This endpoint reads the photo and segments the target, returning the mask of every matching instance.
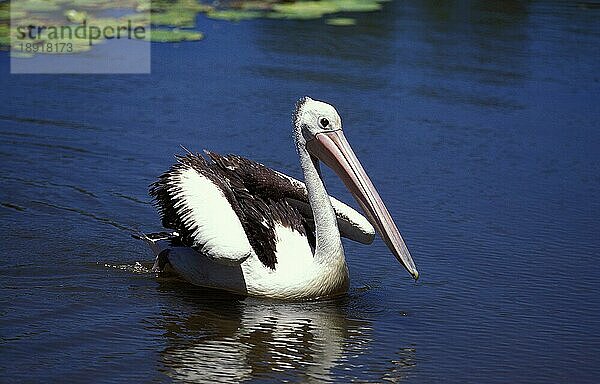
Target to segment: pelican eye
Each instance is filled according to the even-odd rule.
[[[319,120],[319,124],[321,128],[327,128],[329,125],[329,120],[326,118],[322,118]]]

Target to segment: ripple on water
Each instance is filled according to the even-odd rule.
[[[337,30],[321,21],[254,20],[235,24],[199,18],[201,26],[218,30],[199,45],[154,45],[152,75],[10,76],[6,66],[0,96],[0,297],[0,370],[6,382],[125,382],[220,381],[365,382],[596,382],[599,375],[600,325],[599,202],[598,58],[600,54],[598,11],[566,2],[396,2],[385,2],[383,11],[356,15],[356,25]],[[290,135],[289,110],[297,98],[306,94],[333,102],[342,115],[347,136],[395,218],[422,275],[414,284],[379,238],[371,246],[344,243],[353,284],[348,296],[322,302],[282,303],[253,299],[194,287],[178,279],[150,272],[152,255],[144,244],[130,238],[131,229],[160,230],[160,221],[147,197],[147,187],[171,162],[180,145],[245,155],[301,177]],[[352,201],[332,173],[323,168],[328,191]]]

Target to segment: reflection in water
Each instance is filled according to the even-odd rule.
[[[524,108],[511,92],[505,92],[503,88],[519,86],[529,78],[527,56],[530,48],[529,25],[530,4],[514,1],[492,4],[485,1],[453,2],[428,1],[419,3],[386,4],[382,12],[372,12],[356,15],[358,25],[346,28],[333,28],[321,22],[287,22],[285,29],[276,23],[262,23],[255,26],[257,43],[271,55],[264,64],[254,64],[247,69],[254,74],[273,79],[299,80],[320,85],[326,84],[347,90],[378,91],[390,87],[392,93],[408,91],[411,98],[424,98],[430,101],[504,110],[516,110]],[[400,76],[390,76],[390,71],[397,72]]]
[[[378,89],[385,86],[386,80],[379,77],[382,69],[394,63],[394,41],[392,37],[394,33],[397,8],[383,2],[383,11],[352,14],[357,20],[357,25],[350,28],[340,28],[327,25],[320,20],[308,21],[286,21],[284,29],[278,22],[265,22],[255,26],[257,44],[265,51],[269,53],[269,59],[260,64],[254,63],[246,69],[251,73],[270,78],[286,80],[300,80],[320,85],[333,85],[347,89],[352,88],[366,90]],[[341,61],[350,65],[339,65]]]
[[[335,28],[318,21],[253,20],[236,24],[198,19],[198,27],[207,32],[207,39],[198,45],[154,45],[152,76],[10,76],[6,51],[0,106],[0,232],[2,236],[0,270],[0,381],[37,382],[160,382],[203,379],[307,382],[328,379],[344,382],[412,381],[417,382],[598,382],[599,362],[600,265],[598,260],[600,216],[600,129],[598,59],[600,55],[600,11],[567,2],[428,1],[424,2],[387,2],[383,11],[356,15],[357,26]],[[329,302],[284,304],[229,297],[177,283],[161,282],[157,292],[155,278],[134,263],[148,259],[147,250],[122,228],[161,228],[147,196],[147,187],[171,160],[179,145],[243,154],[290,172],[300,172],[289,136],[289,110],[293,102],[306,93],[338,104],[351,140],[396,213],[425,273],[417,285],[397,278],[397,267],[379,239],[372,247],[347,247],[353,291],[347,298]],[[357,293],[358,283],[378,287]],[[342,188],[332,181],[330,193],[341,194]]]
[[[258,34],[257,41],[261,48],[274,53],[312,58],[327,58],[333,60],[353,61],[359,64],[375,65],[373,68],[379,68],[392,62],[393,58],[388,54],[393,48],[394,44],[393,37],[395,30],[395,23],[398,17],[398,8],[384,3],[384,9],[379,12],[356,13],[352,16],[357,19],[357,25],[350,28],[335,28],[318,21],[304,21],[286,22],[285,28],[281,28],[281,23],[263,23],[256,25]],[[288,59],[288,65],[292,63]]]
[[[529,77],[526,60],[529,47],[528,24],[528,5],[521,2],[510,1],[499,4],[482,1],[473,1],[466,3],[447,2],[442,4],[429,1],[406,11],[410,19],[421,19],[420,28],[415,30],[414,41],[420,41],[418,48],[410,58],[412,65],[416,65],[438,81],[421,84],[413,88],[414,94],[446,102],[472,105],[487,108],[518,109],[523,107],[513,100],[510,94],[504,94],[502,87],[520,85]],[[468,92],[457,90],[457,83],[471,82]],[[404,57],[403,63],[410,64]]]
[[[380,368],[367,370],[363,369],[365,354],[369,353],[373,336],[372,322],[360,318],[351,305],[357,298],[350,297],[322,302],[283,303],[231,296],[222,292],[200,289],[180,283],[163,282],[160,289],[180,301],[179,306],[169,305],[169,312],[163,312],[157,322],[164,331],[166,346],[161,354],[161,361],[168,376],[188,381],[205,381],[234,382],[250,379],[291,379],[306,382],[338,379],[401,380],[414,366],[415,348],[400,345],[391,350]],[[180,310],[176,313],[172,312],[176,308]]]

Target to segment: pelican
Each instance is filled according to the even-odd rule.
[[[373,241],[376,230],[397,259],[416,280],[418,273],[411,256],[389,212],[343,134],[341,118],[335,108],[327,103],[304,97],[297,102],[293,115],[293,130],[296,147],[304,177],[304,183],[258,163],[236,155],[224,156],[205,150],[207,157],[189,152],[177,157],[177,162],[150,187],[150,193],[160,214],[163,226],[173,231],[138,236],[149,244],[155,256],[154,270],[159,271],[169,266],[186,280],[195,285],[230,291],[244,295],[285,299],[315,299],[343,294],[349,288],[349,275],[340,236],[368,245]],[[328,166],[339,176],[365,213],[366,217],[327,194],[320,172],[320,161]]]

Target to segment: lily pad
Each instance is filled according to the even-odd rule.
[[[79,24],[81,23],[88,18],[88,14],[86,12],[82,11],[78,11],[74,9],[70,9],[66,11],[65,10],[65,15],[68,21]]]
[[[156,25],[186,27],[193,27],[195,24],[196,17],[199,12],[207,12],[213,9],[211,6],[198,3],[197,1],[191,0],[179,0],[174,2],[156,1],[152,1],[152,24]]]
[[[317,19],[329,14],[341,12],[362,12],[375,11],[381,9],[381,4],[382,0],[323,0],[321,1],[300,1],[285,3],[277,3],[272,6],[272,12],[268,16],[272,18],[301,19]]]
[[[351,26],[356,25],[356,20],[352,18],[331,18],[326,21],[327,25],[338,26]]]
[[[211,11],[207,13],[207,17],[214,19],[224,20],[231,21],[239,21],[243,20],[254,19],[262,17],[264,13],[258,11],[246,10],[238,10],[233,9],[229,10],[217,10]]]
[[[339,12],[340,8],[332,1],[298,1],[300,2],[276,4],[272,7],[273,12],[269,14],[269,17],[276,18],[299,19],[318,19],[327,14]]]
[[[164,43],[169,42],[196,41],[203,39],[204,35],[199,32],[182,30],[174,29],[152,29],[150,35],[150,40],[153,42],[160,42]]]
[[[152,9],[152,5],[150,0],[138,0],[138,3],[136,7],[136,11],[139,12],[146,12],[151,10]]]
[[[244,10],[267,11],[271,10],[273,5],[276,1],[274,0],[251,0],[249,1],[243,1],[240,5],[239,3],[239,8]]]
[[[376,11],[381,9],[381,5],[379,1],[375,1],[355,0],[335,0],[331,2],[335,2],[341,12],[367,12]]]
[[[208,18],[231,21],[238,21],[266,17],[270,18],[306,20],[317,19],[340,13],[367,12],[380,10],[385,0],[232,0],[216,2],[218,8],[196,0],[122,0],[118,2],[111,0],[15,0],[10,2],[0,0],[0,49],[8,49],[11,44],[10,19],[17,20],[20,25],[81,25],[85,19],[88,24],[101,28],[113,26],[129,20],[136,25],[142,25],[148,28],[152,25],[160,28],[152,29],[148,37],[150,41],[165,42],[198,41],[204,37],[202,33],[192,30],[179,29],[194,27],[199,13],[204,13]],[[60,40],[42,37],[30,42],[39,46],[49,42],[73,42],[73,52],[79,52],[91,49],[88,39],[69,38]],[[343,17],[331,17],[325,21],[328,25],[341,26],[356,25],[356,20],[344,14]],[[122,16],[122,9],[131,10],[126,16],[114,17],[107,16],[99,17],[98,10],[109,16],[113,11]],[[104,40],[100,38],[93,41],[94,45]],[[24,40],[13,41],[13,47]],[[16,37],[16,29],[11,32]]]
[[[155,13],[151,15],[152,24],[156,25],[171,26],[190,27],[195,24],[196,12],[189,12],[174,10],[163,13]]]
[[[17,10],[14,6],[12,10],[9,7],[10,3],[9,1],[5,1],[0,3],[0,23],[8,22],[11,18],[16,19],[22,18],[26,16],[26,12]]]
[[[8,48],[10,45],[10,38],[9,29],[8,25],[4,24],[0,24],[0,48]]]
[[[23,0],[19,1],[11,1],[11,11],[24,12],[32,11],[41,12],[46,12],[59,11],[61,7],[57,3],[56,1],[48,0]]]

